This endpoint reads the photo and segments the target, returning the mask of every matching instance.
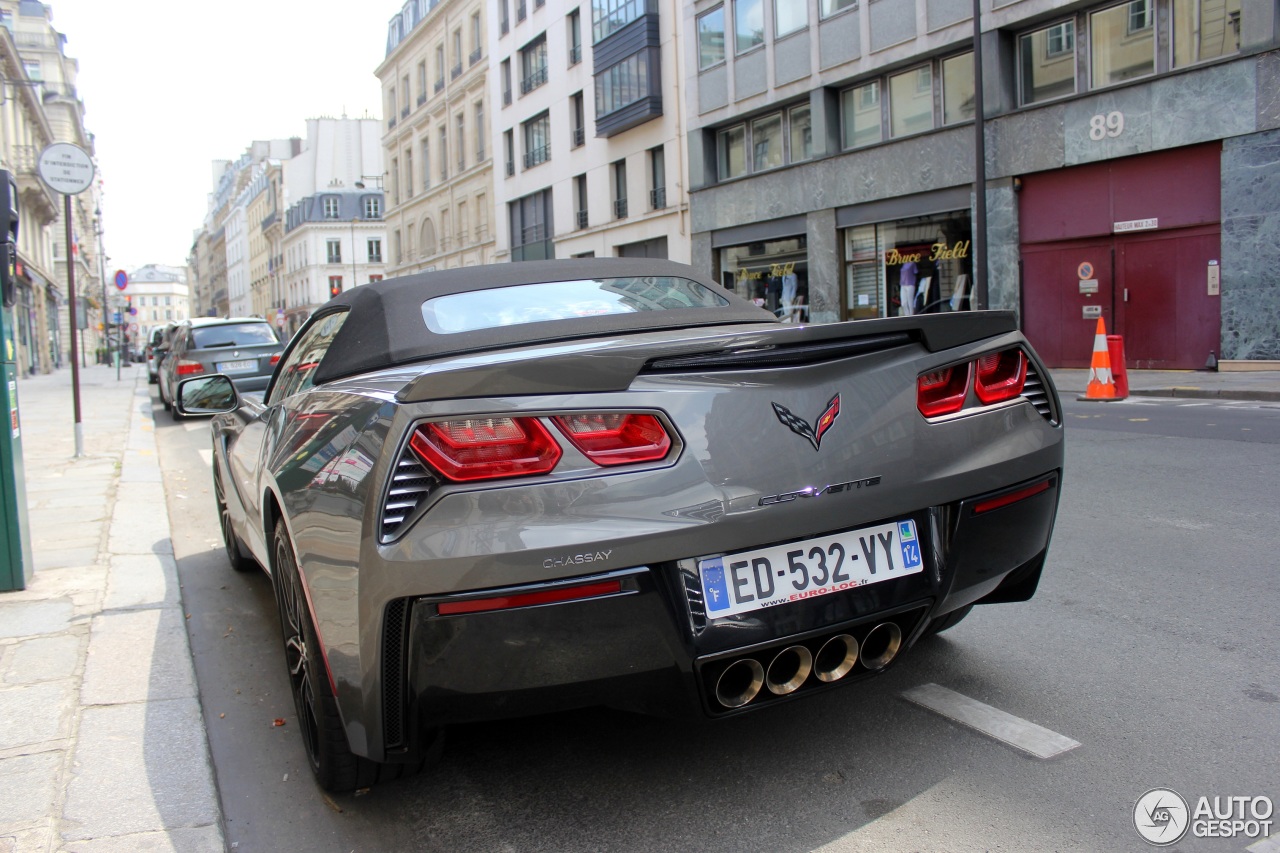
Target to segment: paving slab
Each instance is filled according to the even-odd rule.
[[[140,554],[111,556],[106,596],[103,602],[104,609],[109,610],[154,607],[180,607],[179,585],[174,558],[170,554]]]
[[[72,634],[42,637],[16,642],[4,657],[3,684],[37,683],[72,678],[79,667],[84,652],[82,638]]]
[[[6,781],[0,788],[0,836],[9,834],[10,828],[24,828],[47,821],[56,811],[54,807],[57,795],[56,780],[64,757],[58,750],[37,753],[0,759],[0,777]]]
[[[15,638],[60,632],[67,627],[73,616],[73,604],[67,597],[44,601],[34,600],[11,602],[5,599],[0,599],[0,638]]]
[[[0,720],[6,721],[0,727],[0,750],[37,745],[68,737],[72,734],[72,723],[77,704],[76,684],[71,678],[58,681],[20,685],[0,688]]]
[[[222,835],[218,828],[209,826],[190,829],[179,829],[166,832],[139,833],[118,837],[66,843],[61,847],[61,853],[225,853]]]
[[[184,828],[217,827],[219,816],[200,708],[196,698],[86,708],[83,712],[62,821],[62,836],[65,842],[110,838]]]
[[[81,697],[83,705],[104,705],[193,697],[197,694],[183,616],[179,608],[108,612],[93,619]]]

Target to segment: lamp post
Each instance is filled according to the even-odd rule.
[[[103,252],[103,244],[102,240],[104,232],[101,216],[101,210],[98,206],[95,210],[95,233],[97,240],[97,249],[99,268],[99,274],[102,292],[102,333],[101,337],[102,349],[105,358],[108,324],[107,289],[105,274],[105,260]]]

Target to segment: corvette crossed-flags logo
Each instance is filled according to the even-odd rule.
[[[771,403],[779,421],[795,433],[808,440],[813,446],[816,451],[820,449],[820,444],[823,437],[829,430],[840,413],[840,397],[838,392],[827,404],[823,412],[817,420],[816,425],[811,427],[809,423],[795,414],[785,407],[775,402]]]

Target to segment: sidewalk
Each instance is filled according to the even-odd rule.
[[[26,590],[0,594],[0,853],[120,853],[143,850],[212,853],[225,850],[221,816],[190,655],[157,455],[145,367],[129,364],[117,382],[115,367],[93,366],[80,371],[84,456],[75,459],[71,369],[19,381],[18,392],[35,573]]]
[[[1233,371],[1229,372],[1142,370],[1128,370],[1129,396],[1244,400],[1280,402],[1280,371]],[[1050,369],[1051,374],[1059,392],[1065,399],[1084,393],[1089,380],[1089,369]]]

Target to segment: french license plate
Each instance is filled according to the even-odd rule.
[[[234,372],[240,372],[256,370],[258,366],[257,359],[253,360],[247,360],[224,362],[217,363],[218,371],[223,373]]]
[[[887,524],[834,534],[768,548],[700,560],[699,567],[707,615],[715,619],[881,582],[921,572],[923,568],[920,545],[914,520],[903,520]]]

